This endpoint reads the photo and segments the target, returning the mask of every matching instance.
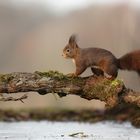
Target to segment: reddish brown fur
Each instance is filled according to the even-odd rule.
[[[136,50],[136,51],[131,52],[125,55],[118,59],[118,66],[120,69],[127,70],[132,70],[137,71],[137,72],[140,76],[140,50]]]
[[[69,42],[63,50],[63,56],[66,58],[70,58],[75,60],[76,69],[75,73],[69,74],[72,76],[77,76],[81,74],[89,67],[91,67],[92,72],[97,75],[102,75],[106,74],[107,75],[109,79],[113,79],[117,77],[119,67],[121,69],[133,70],[137,72],[140,76],[140,50],[135,51],[127,54],[118,59],[109,51],[104,49],[98,48],[88,48],[84,49],[80,48],[79,47],[76,42],[75,37],[76,36],[72,35],[69,40]]]

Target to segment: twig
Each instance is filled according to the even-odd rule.
[[[76,137],[80,136],[81,138],[84,137],[88,137],[88,135],[85,135],[84,132],[79,132],[71,134],[68,136],[72,137]]]
[[[22,96],[17,98],[11,97],[4,97],[0,98],[0,101],[5,101],[3,102],[10,101],[22,101],[20,102],[24,103],[23,100],[28,98],[29,97],[25,94]]]

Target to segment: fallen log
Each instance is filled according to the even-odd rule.
[[[0,77],[0,94],[7,93],[7,94],[25,92],[37,92],[42,95],[44,95],[50,93],[55,93],[59,95],[61,97],[69,95],[76,95],[80,96],[80,97],[88,100],[97,99],[105,102],[107,107],[112,108],[119,105],[120,104],[129,105],[127,104],[132,105],[131,104],[137,107],[140,107],[140,92],[136,92],[132,90],[126,88],[122,80],[116,79],[112,81],[107,79],[104,77],[91,76],[87,77],[78,77],[72,78],[74,77],[69,77],[63,74],[56,71],[40,72],[37,71],[33,73],[20,72],[16,72],[7,74],[1,74]]]

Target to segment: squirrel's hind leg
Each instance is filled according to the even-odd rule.
[[[100,68],[91,67],[91,70],[93,73],[94,74],[97,76],[104,76],[104,74],[103,70],[99,69]]]
[[[118,69],[116,65],[108,65],[110,66],[106,66],[104,69],[104,74],[107,79],[113,80],[117,77],[118,73]]]

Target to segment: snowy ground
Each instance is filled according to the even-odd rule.
[[[16,122],[10,123],[0,122],[0,140],[75,140],[79,139],[86,140],[140,140],[140,129],[137,129],[130,125],[129,123],[119,124],[112,122],[103,122],[91,124],[87,123],[67,122],[54,122],[43,121],[39,122]],[[84,133],[82,134],[84,135],[77,135],[74,137],[69,136],[69,135],[74,133],[78,133],[80,132]]]

